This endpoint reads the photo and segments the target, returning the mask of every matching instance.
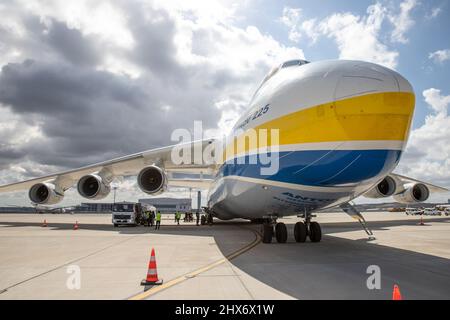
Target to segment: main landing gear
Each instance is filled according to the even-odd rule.
[[[296,222],[294,229],[294,237],[297,242],[305,242],[308,236],[312,242],[320,242],[322,237],[321,227],[319,223],[311,221],[312,215],[308,213],[304,215],[304,222]],[[271,217],[264,222],[262,230],[263,236],[262,243],[271,243],[274,235],[278,243],[286,243],[287,241],[288,234],[286,226],[284,223],[276,223],[277,217]]]
[[[213,215],[210,213],[206,213],[206,214],[201,216],[201,221],[200,219],[201,225],[207,225],[205,224],[212,225],[213,225]]]
[[[311,221],[311,218],[316,216],[311,215],[311,213],[303,213],[300,217],[304,218],[304,222],[297,222],[294,228],[294,237],[297,242],[305,242],[308,236],[312,242],[320,242],[322,237],[322,233],[320,225],[318,222]]]

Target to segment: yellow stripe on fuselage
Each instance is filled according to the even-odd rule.
[[[415,101],[415,94],[404,92],[385,92],[364,95],[336,101],[308,108],[276,118],[253,128],[257,132],[262,129],[267,129],[267,142],[263,139],[257,143],[257,148],[249,143],[247,131],[237,137],[234,144],[230,143],[226,149],[226,158],[251,151],[261,147],[278,145],[270,140],[270,129],[279,129],[279,145],[342,141],[379,141],[386,140],[405,141],[408,136],[413,116]],[[244,146],[240,148],[236,146]]]

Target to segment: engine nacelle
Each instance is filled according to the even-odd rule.
[[[110,192],[111,188],[109,184],[104,182],[101,176],[96,174],[90,174],[84,176],[78,181],[77,188],[79,194],[83,197],[89,199],[95,200],[99,200],[105,198]]]
[[[397,184],[395,180],[391,177],[387,176],[373,188],[366,193],[365,192],[364,197],[376,199],[379,198],[383,198],[392,196],[395,192],[397,188]]]
[[[47,205],[52,205],[58,203],[63,200],[65,194],[61,191],[56,191],[59,189],[52,183],[37,183],[30,188],[29,193],[29,197],[32,202],[36,204]]]
[[[144,192],[148,194],[158,194],[162,193],[167,190],[167,177],[163,169],[156,166],[152,165],[141,170],[137,178],[138,185],[140,189]]]
[[[425,184],[419,183],[411,183],[413,184],[408,184],[404,186],[405,190],[402,192],[394,196],[394,198],[397,202],[405,204],[410,204],[423,202],[427,200],[429,198],[430,192],[428,188]]]

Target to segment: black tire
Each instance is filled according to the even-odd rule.
[[[277,223],[275,228],[275,232],[276,238],[278,243],[286,243],[287,241],[287,229],[285,224],[283,223]]]
[[[209,213],[207,220],[208,224],[212,225],[213,223],[213,216],[210,214]]]
[[[263,227],[263,237],[262,242],[265,243],[270,243],[272,242],[273,232],[273,226],[270,224],[264,224]]]
[[[306,241],[307,235],[307,230],[306,225],[302,222],[298,222],[295,224],[294,231],[294,235],[296,242],[302,243]]]
[[[311,222],[310,224],[309,237],[312,243],[313,242],[320,242],[321,240],[322,234],[320,224],[316,222]]]
[[[114,224],[114,228],[118,227],[118,224]]]
[[[206,223],[206,218],[203,214],[201,217],[201,225],[205,225]]]

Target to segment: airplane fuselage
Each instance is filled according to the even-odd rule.
[[[230,135],[239,137],[240,132],[248,130],[275,129],[279,131],[279,140],[269,142],[270,147],[277,143],[277,151],[270,154],[277,156],[278,170],[270,174],[262,174],[260,169],[267,165],[260,162],[251,163],[250,158],[265,151],[249,147],[243,153],[233,152],[220,167],[208,195],[208,206],[219,219],[243,218],[254,219],[270,216],[286,216],[328,208],[350,201],[371,189],[397,166],[408,139],[415,103],[414,92],[409,82],[397,72],[375,64],[359,61],[334,60],[297,65],[291,63],[274,70],[265,80],[251,100],[248,111],[237,122]]]

